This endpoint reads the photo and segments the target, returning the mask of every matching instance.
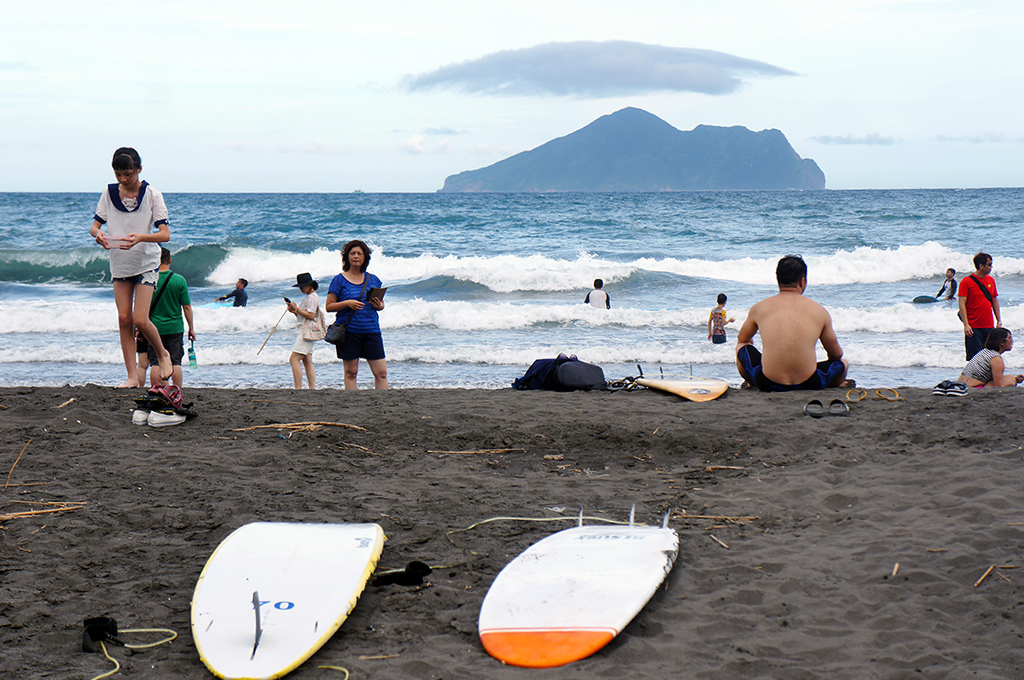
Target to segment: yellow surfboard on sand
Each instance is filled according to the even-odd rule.
[[[650,378],[635,378],[635,383],[646,387],[674,394],[694,402],[707,402],[718,398],[727,391],[728,385],[725,381],[711,378],[680,378],[676,379]]]

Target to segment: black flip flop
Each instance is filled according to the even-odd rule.
[[[843,416],[849,414],[849,407],[844,401],[837,399],[833,399],[829,405],[828,414],[834,416]]]
[[[820,400],[815,399],[806,403],[803,409],[805,414],[814,418],[819,418],[825,415],[824,406]]]

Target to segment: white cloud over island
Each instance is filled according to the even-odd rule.
[[[440,89],[454,90],[471,94],[509,96],[565,96],[583,98],[598,98],[672,91],[722,95],[737,91],[743,84],[742,76],[794,76],[794,72],[762,62],[711,50],[671,47],[624,41],[549,43],[521,49],[500,51],[475,59],[442,67],[427,73],[405,76],[401,87],[410,92]]]
[[[863,136],[849,135],[842,136],[826,135],[811,137],[815,141],[823,144],[844,145],[849,145],[888,146],[894,144],[896,140],[892,137],[884,136],[878,133],[871,133]]]

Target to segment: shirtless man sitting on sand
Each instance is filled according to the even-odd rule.
[[[752,306],[738,334],[737,351],[737,368],[745,382],[763,391],[815,390],[843,386],[849,366],[834,331],[829,313],[819,304],[803,295],[807,285],[807,266],[800,256],[786,256],[779,261],[776,271],[779,293]],[[815,347],[819,339],[829,358],[821,362],[816,362]],[[760,331],[764,355],[753,346],[753,338]]]

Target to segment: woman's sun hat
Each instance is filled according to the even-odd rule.
[[[297,282],[292,287],[302,288],[306,286],[312,285],[314,289],[318,288],[318,282],[311,277],[309,272],[299,274],[296,278]]]

